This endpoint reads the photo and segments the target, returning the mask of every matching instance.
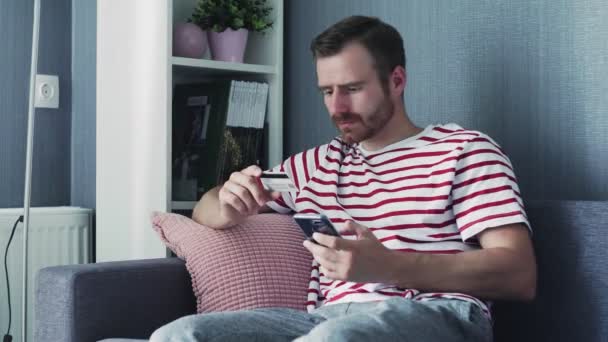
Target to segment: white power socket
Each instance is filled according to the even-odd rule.
[[[59,108],[59,81],[58,76],[54,75],[48,75],[36,74],[35,97],[35,108]]]

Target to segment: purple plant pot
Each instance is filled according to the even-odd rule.
[[[173,56],[193,58],[202,58],[208,46],[206,34],[200,27],[192,23],[178,23],[174,25],[173,38]]]
[[[248,29],[243,29],[235,30],[227,29],[222,32],[215,32],[209,31],[208,34],[211,52],[214,60],[243,63],[244,56],[248,35]]]

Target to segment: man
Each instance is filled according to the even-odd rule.
[[[260,170],[256,165],[234,173],[226,183],[204,195],[194,211],[193,219],[215,229],[228,228],[259,212],[314,212],[326,214],[339,229],[344,238],[315,233],[316,244],[305,240],[304,245],[314,256],[315,264],[308,301],[309,313],[282,308],[188,316],[160,329],[151,339],[200,340],[232,340],[367,341],[372,339],[414,341],[491,341],[492,335],[489,300],[496,299],[530,300],[535,296],[536,270],[528,223],[510,162],[493,140],[480,132],[466,130],[454,124],[417,127],[409,120],[402,98],[406,83],[405,54],[401,37],[395,29],[375,18],[356,16],[340,21],[315,38],[311,45],[316,64],[319,87],[330,115],[342,135],[329,143],[290,157],[274,169],[286,171],[300,191],[292,193],[268,193],[259,185]]]

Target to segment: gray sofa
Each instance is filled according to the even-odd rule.
[[[529,303],[496,302],[493,309],[495,320],[495,341],[608,341],[608,202],[576,201],[528,201],[526,207],[535,232],[533,237],[539,266],[538,292],[536,300]],[[113,337],[134,338],[146,338],[158,327],[179,317],[195,312],[195,299],[192,292],[189,276],[182,261],[176,258],[160,259],[52,267],[41,270],[36,279],[35,326],[35,341],[52,341],[89,342]]]

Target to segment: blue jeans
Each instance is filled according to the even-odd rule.
[[[492,331],[491,324],[477,305],[459,300],[443,299],[421,302],[400,298],[394,298],[384,301],[368,303],[349,303],[324,306],[310,313],[286,308],[268,308],[243,311],[210,313],[183,317],[158,329],[150,338],[150,342],[187,341],[316,341],[420,341],[424,342],[443,341],[492,341]]]

